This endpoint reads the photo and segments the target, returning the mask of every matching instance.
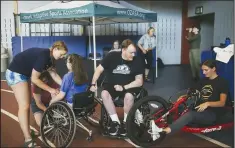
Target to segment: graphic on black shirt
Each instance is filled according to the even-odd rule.
[[[212,85],[206,85],[202,87],[201,94],[202,98],[206,100],[210,98],[212,96],[213,92],[213,90]]]
[[[113,73],[116,74],[130,74],[130,67],[129,69],[128,65],[124,64],[120,65],[119,64],[116,68],[116,69],[113,70]]]

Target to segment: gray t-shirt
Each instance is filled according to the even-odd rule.
[[[138,44],[143,45],[141,46],[145,49],[150,48],[155,48],[156,46],[156,40],[155,36],[150,37],[148,34],[146,34],[142,36],[138,42]]]

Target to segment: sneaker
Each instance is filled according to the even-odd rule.
[[[118,131],[120,127],[120,124],[117,122],[115,121],[111,123],[111,125],[108,130],[109,134],[113,136],[117,135]]]
[[[148,82],[151,80],[147,77],[145,77],[145,81]]]
[[[152,136],[153,141],[154,141],[160,137],[160,132],[162,132],[162,128],[160,128],[155,124],[154,120],[151,120],[151,128],[152,134],[151,132]]]
[[[126,136],[127,134],[126,130],[126,126],[125,122],[123,122],[120,127],[119,130],[119,134],[122,136]]]
[[[135,113],[135,123],[137,123],[139,125],[144,122],[142,113],[138,110],[140,109],[137,109]]]

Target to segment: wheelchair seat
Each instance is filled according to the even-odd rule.
[[[88,116],[88,115],[93,113],[94,110],[96,105],[97,105],[97,101],[96,103],[94,98],[95,96],[96,95],[92,92],[89,91],[85,92],[74,94],[73,99],[73,109],[75,116]]]
[[[136,98],[134,100],[135,102],[144,97],[148,95],[148,93],[146,89],[142,88],[139,93],[134,96]],[[113,101],[115,106],[118,107],[123,107],[124,105],[124,98],[122,97],[116,97]]]

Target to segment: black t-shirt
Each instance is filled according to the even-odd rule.
[[[121,55],[123,53],[121,52],[111,52],[102,60],[101,65],[104,69],[106,73],[107,82],[108,84],[117,85],[125,85],[135,80],[135,76],[137,75],[144,74],[144,67],[143,62],[142,62],[140,57],[136,56],[134,58],[132,61],[127,61],[123,59]]]
[[[227,81],[223,78],[219,76],[215,77],[217,78],[210,80],[212,79],[205,78],[199,81],[194,87],[195,88],[201,92],[201,98],[197,104],[198,105],[208,101],[211,102],[219,101],[220,99],[220,94],[222,93],[227,94],[227,101],[229,98],[229,86]],[[222,113],[223,111],[223,107],[209,107],[208,109],[212,110],[218,114]]]
[[[9,70],[22,74],[26,76],[31,77],[32,71],[34,69],[39,72],[42,72],[52,66],[52,60],[50,55],[50,51],[49,49],[35,48],[30,48],[16,55],[13,59],[8,68]]]

